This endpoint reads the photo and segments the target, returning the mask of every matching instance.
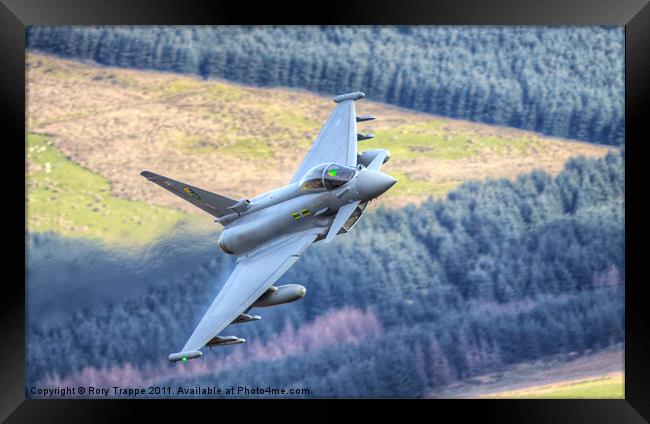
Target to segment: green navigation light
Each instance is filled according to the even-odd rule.
[[[331,176],[336,176],[337,174],[337,173],[336,169],[331,169],[333,170],[328,171],[328,174]]]
[[[182,362],[186,362],[187,361],[187,357],[183,356],[185,357],[182,357]]]

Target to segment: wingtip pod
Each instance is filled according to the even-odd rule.
[[[182,352],[170,354],[168,357],[169,361],[173,362],[182,361],[184,362],[189,359],[194,359],[202,356],[203,353],[200,351],[188,351],[186,352]]]
[[[348,100],[357,100],[362,98],[366,96],[363,92],[357,91],[359,92],[355,92],[343,94],[337,96],[333,98],[334,103],[339,103]]]

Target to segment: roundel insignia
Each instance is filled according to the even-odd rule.
[[[189,187],[185,186],[183,189],[184,192],[190,196],[198,200],[201,200],[200,196],[193,190]]]

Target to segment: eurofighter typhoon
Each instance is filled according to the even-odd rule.
[[[144,177],[216,217],[216,221],[224,226],[218,241],[221,250],[236,257],[236,266],[221,290],[180,352],[169,355],[168,359],[173,362],[202,357],[200,348],[243,343],[245,339],[234,336],[218,335],[229,325],[259,320],[260,316],[249,314],[251,309],[278,305],[301,299],[306,293],[306,288],[297,284],[274,286],[275,282],[296,262],[309,245],[322,240],[326,243],[332,242],[337,235],[348,232],[362,215],[369,201],[383,194],[396,183],[396,179],[380,171],[381,166],[391,158],[388,150],[378,149],[357,154],[357,142],[375,136],[357,133],[357,123],[375,119],[371,115],[357,116],[354,102],[364,97],[364,93],[356,92],[337,96],[333,99],[336,106],[289,184],[253,198],[236,200],[220,195],[147,171],[140,173]]]

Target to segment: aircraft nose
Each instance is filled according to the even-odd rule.
[[[359,193],[364,199],[369,200],[377,197],[384,193],[394,185],[398,181],[394,178],[381,172],[369,169],[367,169],[360,173],[357,185],[357,189]]]

